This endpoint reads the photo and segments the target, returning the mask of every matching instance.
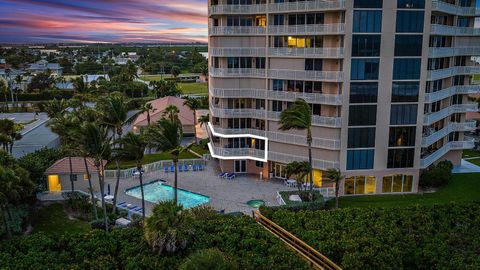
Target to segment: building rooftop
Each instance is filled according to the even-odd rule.
[[[57,161],[45,171],[45,174],[70,174],[70,161],[68,156]],[[70,157],[72,165],[72,174],[85,174],[86,172],[85,165],[83,157]],[[89,173],[98,173],[97,169],[92,158],[87,158],[87,164]],[[108,161],[104,160],[104,167],[107,162]]]
[[[175,105],[180,111],[178,116],[183,126],[184,125],[194,125],[194,118],[193,111],[188,108],[188,107],[183,105],[185,100],[177,97],[169,96],[163,98],[157,99],[150,102],[155,110],[156,112],[150,113],[151,121],[152,123],[156,122],[162,118],[162,114],[166,107],[170,105]],[[138,116],[134,123],[134,126],[147,126],[147,113],[143,113]]]

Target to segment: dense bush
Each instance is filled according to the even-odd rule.
[[[325,202],[323,196],[318,191],[314,191],[314,201],[308,202],[309,201],[295,202],[288,200],[289,196],[294,194],[298,194],[298,191],[281,191],[280,194],[283,200],[285,201],[286,205],[276,206],[261,206],[259,210],[265,217],[271,218],[272,214],[277,211],[283,209],[291,211],[312,210],[320,210],[325,209]]]
[[[305,211],[295,212],[284,210],[280,210],[273,213],[273,221],[291,232],[331,259],[345,269],[480,269],[480,216],[480,202],[459,204],[455,203],[440,205],[384,209],[378,208],[371,208],[361,209],[357,208],[341,209],[329,211]]]
[[[452,173],[453,165],[450,161],[447,160],[439,162],[437,165],[433,165],[422,173],[419,183],[420,186],[425,188],[430,187],[439,187],[447,185],[452,177]]]
[[[237,265],[234,261],[230,259],[225,257],[223,253],[218,250],[214,249],[209,249],[205,250],[201,250],[192,254],[186,260],[180,267],[179,270],[206,270],[204,269],[213,270],[233,270],[237,269]]]

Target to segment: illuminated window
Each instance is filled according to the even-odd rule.
[[[345,179],[344,190],[344,194],[352,194],[350,195],[359,194],[370,194],[375,193],[376,184],[375,177],[371,176],[354,176]]]
[[[265,27],[266,25],[266,16],[256,16],[256,25],[259,26]]]
[[[288,42],[288,47],[293,48],[304,48],[305,46],[305,37],[296,37],[288,36],[287,40]]]
[[[411,175],[403,175],[399,174],[397,175],[387,176],[383,177],[382,189],[382,193],[408,192],[412,192],[413,186],[413,176]]]

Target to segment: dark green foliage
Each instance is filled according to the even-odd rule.
[[[259,209],[262,214],[267,217],[271,218],[274,212],[278,211],[283,209],[291,211],[312,210],[321,210],[325,209],[325,203],[322,195],[318,191],[314,191],[314,201],[310,201],[294,202],[288,200],[288,197],[293,194],[298,194],[298,191],[281,191],[280,194],[287,205],[277,206],[266,206],[262,205]]]
[[[55,79],[48,73],[40,73],[33,77],[30,83],[27,88],[28,93],[29,92],[34,91],[41,91],[49,88],[55,83]]]
[[[419,185],[425,188],[428,187],[440,187],[444,186],[448,184],[452,177],[452,173],[451,172],[453,168],[453,164],[450,161],[446,160],[440,162],[436,165],[433,165],[422,173],[420,180]]]
[[[43,101],[55,99],[69,99],[73,97],[73,91],[69,90],[64,90],[53,89],[49,90],[44,90],[40,92],[26,93],[19,93],[18,96],[18,101]],[[0,95],[0,101],[4,102],[4,97]],[[7,99],[10,100],[9,96]]]
[[[87,61],[85,62],[76,64],[74,68],[76,72],[76,74],[80,75],[87,74],[104,74],[104,72],[103,65],[97,63],[93,61]]]
[[[206,250],[201,250],[190,255],[186,260],[179,268],[181,270],[203,270],[207,269],[212,270],[233,270],[237,269],[236,263],[230,259],[225,257],[223,253],[218,250],[214,249],[208,249]]]
[[[295,212],[284,210],[276,211],[271,218],[275,222],[312,246],[345,269],[480,269],[480,263],[480,218],[480,202],[475,203],[453,203],[441,205],[404,207],[384,209],[380,208],[367,208],[363,209],[355,208],[326,211],[305,211]]]

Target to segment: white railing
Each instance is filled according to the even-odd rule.
[[[427,136],[422,138],[422,147],[427,147],[431,145],[449,134],[449,133],[459,131],[470,131],[475,129],[476,127],[476,122],[474,121],[468,121],[466,122],[457,123],[453,122],[449,123],[446,127],[442,128],[441,130],[435,131]]]
[[[437,121],[441,120],[441,119],[445,118],[454,113],[476,112],[478,111],[478,105],[473,103],[469,103],[471,104],[457,104],[444,108],[439,111],[433,113],[427,114],[424,115],[424,125],[430,125]]]
[[[247,68],[210,68],[209,72],[211,76],[222,77],[254,77],[259,78],[257,77],[264,78],[266,74],[266,73],[265,69]]]
[[[435,101],[441,100],[453,95],[458,94],[479,94],[480,92],[480,85],[460,85],[458,86],[454,86],[434,92],[428,93],[425,94],[425,102],[430,103],[437,102]]]
[[[463,36],[475,36],[480,35],[480,28],[468,27],[461,27],[445,25],[436,24],[432,24],[430,32],[435,35],[447,35],[456,36],[454,35]]]
[[[247,57],[249,56],[254,57],[261,57],[266,55],[266,48],[254,47],[250,48],[232,47],[226,47],[222,48],[209,48],[209,56],[228,57],[240,56]]]
[[[269,159],[269,160],[284,163],[289,163],[295,161],[308,161],[308,158],[307,153],[305,150],[305,154],[301,156],[297,155],[293,155],[282,153],[269,151],[268,155]],[[326,170],[330,168],[339,168],[339,162],[337,161],[323,160],[313,158],[312,163],[312,167],[315,168],[319,169]]]
[[[448,152],[451,150],[455,150],[472,149],[474,148],[475,143],[473,140],[469,139],[468,140],[462,141],[455,141],[449,142],[442,147],[437,150],[426,157],[422,158],[421,157],[420,164],[421,168],[426,168],[432,164],[443,156]]]
[[[254,4],[250,5],[213,5],[209,6],[209,16],[212,15],[233,14],[242,14],[240,15],[249,14],[258,14],[265,13],[266,11],[266,5],[264,4]]]
[[[266,28],[261,26],[215,26],[209,28],[209,35],[265,35],[266,33]]]
[[[344,48],[340,47],[336,48],[335,47],[327,48],[288,48],[290,47],[282,48],[274,48],[272,47],[268,49],[269,56],[276,56],[285,57],[289,56],[294,57],[310,57],[333,58],[344,58]]]
[[[341,10],[345,9],[345,0],[336,0],[332,1],[318,0],[314,0],[312,1],[305,1],[289,2],[285,1],[284,3],[274,3],[268,4],[268,11],[272,13],[280,12],[303,11],[309,11],[309,12],[313,11],[336,10]]]
[[[226,148],[214,146],[210,143],[209,142],[209,147],[212,152],[213,150],[212,156],[216,158],[237,158],[235,159],[247,158],[264,159],[265,157],[265,151],[251,148]]]
[[[267,90],[263,89],[246,89],[242,88],[236,89],[231,89],[213,88],[209,88],[209,91],[210,95],[217,97],[228,98],[240,98],[244,97],[255,98],[266,98],[267,94]]]
[[[173,166],[173,160],[162,160],[160,161],[143,165],[144,174],[147,174],[164,170],[165,166]],[[184,165],[205,164],[205,161],[202,159],[178,159],[178,165]],[[125,169],[120,170],[120,178],[126,178],[133,177],[137,169],[135,168],[131,168]],[[105,170],[105,176],[108,178],[116,178],[117,174],[117,170]]]
[[[480,9],[478,9],[474,7],[463,7],[447,3],[443,1],[432,0],[432,11],[438,11],[446,13],[451,14],[462,16],[480,16]]]
[[[312,118],[312,124],[318,126],[336,127],[339,128],[341,127],[341,118],[339,117],[329,117],[313,115]],[[271,120],[277,120],[277,122],[280,118],[280,112],[268,111],[268,118]]]
[[[431,47],[429,50],[429,57],[434,58],[444,57],[459,56],[476,56],[480,55],[480,47],[462,47],[458,48],[448,47]]]
[[[343,71],[303,71],[283,69],[276,70],[274,69],[268,69],[268,77],[274,79],[279,79],[302,80],[311,80],[320,81],[339,82],[343,82]]]
[[[224,109],[211,106],[210,107],[210,112],[211,112],[213,116],[223,118],[265,118],[266,114],[266,110],[258,109]]]
[[[475,75],[480,73],[480,66],[456,66],[452,67],[443,69],[433,70],[428,71],[427,78],[429,80],[437,80],[458,75]]]
[[[274,25],[268,26],[268,33],[274,35],[286,35],[307,34],[320,34],[324,35],[331,34],[345,34],[345,23],[337,23],[335,24],[329,24],[295,25]]]

